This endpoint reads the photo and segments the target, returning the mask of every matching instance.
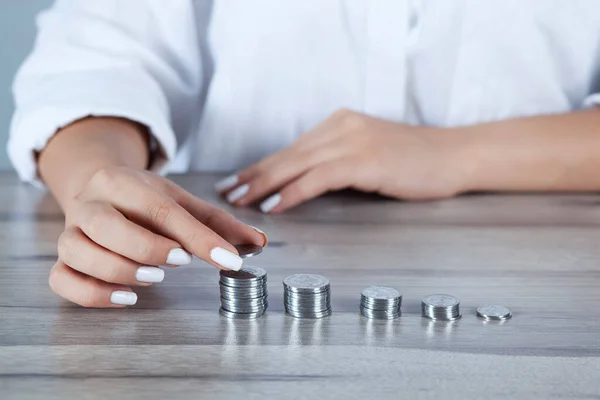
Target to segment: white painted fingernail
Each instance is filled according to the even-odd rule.
[[[260,208],[263,213],[267,213],[271,211],[273,209],[280,203],[282,198],[280,194],[278,193],[277,193],[268,198],[263,202],[260,204]]]
[[[258,228],[254,226],[248,225],[264,237],[265,244],[262,246],[266,246],[268,242],[268,237],[266,233]]]
[[[241,186],[232,191],[227,197],[227,199],[229,203],[233,203],[243,196],[248,193],[249,189],[249,184],[245,184]]]
[[[223,248],[218,247],[211,250],[210,256],[213,261],[222,266],[228,269],[236,271],[240,270],[243,262],[242,258],[235,254]]]
[[[177,248],[170,251],[166,260],[166,264],[173,265],[186,265],[191,263],[192,259],[192,255],[188,252],[180,248]]]
[[[146,266],[142,266],[137,269],[136,274],[136,280],[140,282],[152,283],[163,282],[165,274],[163,270],[159,268],[155,267]]]
[[[111,295],[110,300],[112,304],[127,305],[132,305],[136,304],[137,300],[137,296],[135,292],[121,291],[114,291]]]
[[[217,192],[223,192],[237,185],[239,178],[237,174],[235,174],[227,177],[215,183],[214,187]]]

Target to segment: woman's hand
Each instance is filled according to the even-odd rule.
[[[216,190],[224,194],[230,203],[240,206],[246,206],[266,198],[259,206],[264,213],[281,212],[329,191],[350,188],[366,192],[374,192],[400,199],[428,199],[450,197],[460,192],[470,170],[468,157],[463,156],[466,146],[458,131],[411,126],[385,121],[347,110],[343,110],[336,113],[315,129],[299,138],[294,145],[266,158],[244,170],[217,183]]]
[[[232,244],[247,243],[265,245],[267,240],[264,233],[237,220],[231,215],[200,200],[168,180],[151,173],[123,167],[99,169],[66,211],[66,228],[59,239],[58,248],[59,259],[51,271],[49,282],[53,291],[64,298],[85,307],[120,307],[137,303],[137,296],[129,286],[147,286],[163,280],[164,272],[159,266],[176,266],[191,263],[192,254],[219,268],[238,270],[243,263]]]

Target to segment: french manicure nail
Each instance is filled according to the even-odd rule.
[[[249,184],[245,184],[241,186],[232,191],[227,197],[227,199],[229,203],[233,203],[243,196],[248,193],[249,189]]]
[[[237,174],[235,174],[227,177],[215,183],[214,187],[217,192],[223,192],[237,185],[239,178]]]
[[[263,247],[267,245],[268,243],[268,237],[266,233],[258,228],[254,226],[248,225],[256,231],[263,236],[264,240],[265,243],[264,243]]]
[[[242,265],[243,261],[239,256],[223,248],[217,247],[211,250],[210,255],[211,259],[218,264],[230,270],[239,271]]]
[[[134,305],[137,301],[137,297],[136,293],[127,291],[115,291],[111,293],[110,301],[112,304],[125,305]]]
[[[180,248],[177,248],[170,251],[166,260],[166,264],[173,265],[186,265],[191,263],[192,259],[192,255],[188,252]]]
[[[153,283],[162,282],[164,278],[165,274],[163,270],[159,268],[155,267],[147,266],[142,266],[137,269],[136,274],[136,280],[140,282]]]
[[[267,213],[271,211],[273,209],[280,203],[282,198],[280,194],[278,193],[273,195],[268,198],[263,202],[260,204],[260,208],[263,213]]]

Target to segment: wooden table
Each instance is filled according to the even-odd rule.
[[[19,183],[13,174],[0,175],[0,399],[169,398],[343,398],[548,399],[600,399],[600,198],[594,195],[512,196],[474,195],[445,201],[404,203],[363,195],[336,194],[308,203],[282,216],[266,216],[252,209],[231,210],[240,218],[267,231],[272,244],[251,262],[268,270],[270,307],[266,316],[255,321],[229,320],[219,316],[218,272],[201,261],[167,272],[165,281],[151,288],[137,289],[139,304],[124,310],[87,310],[59,300],[47,287],[47,273],[55,259],[55,242],[62,229],[62,217],[55,203],[42,192]],[[320,320],[298,320],[283,314],[282,278],[294,272],[319,273],[331,278],[333,316]],[[357,314],[361,289],[372,284],[388,284],[403,291],[403,316],[391,322],[367,320]],[[420,316],[420,300],[430,293],[449,293],[461,299],[463,319],[450,323],[428,321]],[[227,208],[211,190],[217,176],[174,176],[174,180],[199,196]],[[477,305],[500,303],[512,309],[515,317],[503,323],[487,323],[474,316]]]

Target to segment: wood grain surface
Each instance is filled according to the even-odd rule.
[[[204,175],[173,176],[173,180],[207,201],[218,204],[268,233],[271,243],[261,255],[246,262],[268,270],[269,310],[263,318],[254,321],[228,320],[219,316],[218,272],[198,259],[190,265],[168,270],[164,282],[138,290],[138,305],[124,310],[91,310],[66,303],[52,294],[47,285],[48,272],[56,257],[56,240],[64,225],[59,208],[46,193],[20,183],[13,174],[0,174],[0,399],[185,398],[282,398],[533,399],[600,399],[600,197],[596,195],[473,195],[442,201],[407,203],[355,193],[336,193],[308,203],[280,216],[266,216],[253,209],[230,209],[211,189],[218,176]],[[300,320],[284,315],[282,278],[296,272],[319,273],[331,278],[333,316],[320,320]],[[369,321],[357,313],[361,289],[372,284],[392,285],[403,293],[403,315],[395,321]],[[461,299],[462,319],[452,322],[432,322],[420,316],[420,299],[431,293],[449,293]],[[493,303],[507,305],[515,316],[505,323],[487,323],[474,316],[477,306]]]

